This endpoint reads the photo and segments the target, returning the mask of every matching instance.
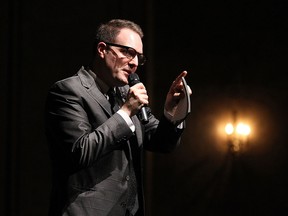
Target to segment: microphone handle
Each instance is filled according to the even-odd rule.
[[[142,124],[147,124],[149,122],[147,113],[146,108],[146,106],[143,106],[140,110],[137,116],[138,116],[138,117]],[[135,73],[131,74],[130,73],[128,80],[129,81],[129,85],[130,87],[138,83],[140,83],[140,81],[139,76]]]
[[[138,118],[139,118],[142,124],[147,124],[149,122],[147,112],[146,110],[146,106],[143,106],[138,114]]]

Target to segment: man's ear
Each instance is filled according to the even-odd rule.
[[[107,45],[103,42],[99,42],[97,45],[96,50],[97,48],[96,53],[102,58],[103,58],[106,52]]]

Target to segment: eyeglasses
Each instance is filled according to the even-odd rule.
[[[144,65],[144,64],[146,61],[146,57],[142,54],[137,52],[134,48],[122,45],[121,45],[107,42],[103,42],[110,46],[113,46],[123,48],[123,50],[121,50],[121,53],[127,58],[131,60],[135,58],[136,54],[138,58],[138,62],[140,66]]]

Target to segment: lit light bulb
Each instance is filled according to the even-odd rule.
[[[239,123],[236,128],[236,132],[240,135],[244,135],[245,136],[249,135],[251,130],[249,126],[245,124],[241,123]]]
[[[230,135],[234,132],[234,128],[232,124],[230,123],[229,123],[225,126],[225,130],[226,134]]]

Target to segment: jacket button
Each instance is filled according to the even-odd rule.
[[[130,176],[128,174],[126,177],[127,182],[128,181],[130,180]]]
[[[126,202],[121,202],[120,205],[121,207],[126,208],[126,204],[127,206]]]

